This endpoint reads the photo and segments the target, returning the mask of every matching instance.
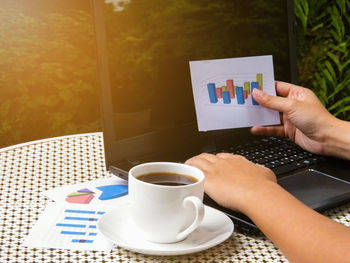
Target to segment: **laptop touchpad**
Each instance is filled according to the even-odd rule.
[[[343,181],[326,174],[319,172],[319,171],[310,169],[305,171],[281,178],[277,181],[282,187],[292,194],[301,201],[310,207],[316,210],[321,210],[329,207],[339,203],[343,200],[350,196],[350,183]]]

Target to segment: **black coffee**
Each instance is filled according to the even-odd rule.
[[[198,181],[197,179],[191,176],[182,174],[174,173],[158,172],[154,172],[156,173],[150,173],[141,175],[137,177],[140,180],[145,182],[159,185],[170,186],[181,186],[190,184],[194,183]]]

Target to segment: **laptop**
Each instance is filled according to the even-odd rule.
[[[293,25],[293,0],[250,1],[228,0],[166,0],[138,0],[110,1],[91,0],[94,12],[94,16],[101,91],[101,105],[106,167],[114,174],[122,177],[127,175],[130,168],[141,163],[155,161],[183,162],[187,159],[202,152],[228,152],[243,155],[253,162],[265,165],[273,170],[278,177],[278,183],[297,198],[318,212],[348,202],[350,198],[350,175],[349,162],[332,158],[313,155],[305,151],[287,139],[271,137],[258,137],[251,134],[248,128],[231,129],[199,132],[196,117],[191,83],[189,61],[267,55],[273,55],[275,79],[295,83],[297,78],[295,40]],[[227,214],[241,230],[251,232],[259,231],[255,224],[246,216],[220,206],[206,195],[203,202]]]

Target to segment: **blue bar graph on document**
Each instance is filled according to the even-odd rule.
[[[106,212],[100,211],[85,210],[66,209],[64,212],[64,217],[62,222],[56,223],[56,227],[61,228],[60,235],[67,236],[71,237],[71,243],[93,243],[95,239],[92,239],[98,235],[96,227],[96,223],[101,215],[102,215]]]

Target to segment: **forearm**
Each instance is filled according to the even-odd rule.
[[[330,123],[328,128],[325,134],[324,147],[324,153],[327,155],[341,158],[345,159],[350,160],[350,122],[343,121],[338,119],[336,119]]]
[[[350,262],[350,254],[347,247],[350,243],[350,229],[317,213],[303,204],[275,183],[271,182],[268,186],[261,189],[259,194],[255,194],[247,202],[252,205],[244,207],[243,212],[251,218],[255,223],[265,234],[269,238],[278,246],[291,262]]]

